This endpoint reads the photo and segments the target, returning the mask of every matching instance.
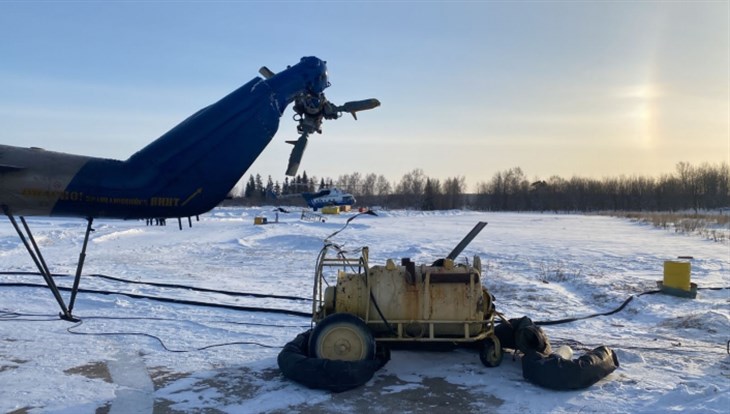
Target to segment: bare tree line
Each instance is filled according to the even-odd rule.
[[[673,173],[662,174],[658,177],[632,176],[609,177],[601,179],[578,177],[567,179],[558,176],[529,180],[521,168],[517,167],[495,173],[489,181],[478,181],[474,192],[468,193],[465,176],[450,177],[443,180],[427,176],[422,169],[415,169],[403,175],[399,181],[392,183],[382,175],[354,173],[341,175],[336,179],[307,176],[306,172],[280,184],[269,176],[265,185],[260,175],[251,175],[244,189],[235,198],[242,204],[275,203],[274,195],[295,194],[335,186],[356,196],[360,205],[429,210],[456,209],[465,208],[494,211],[667,211],[716,209],[730,206],[730,171],[727,163],[692,165],[686,162],[680,162]],[[295,198],[289,198],[286,204],[298,204]]]

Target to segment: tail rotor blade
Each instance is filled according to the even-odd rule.
[[[368,110],[373,109],[380,106],[380,100],[373,98],[364,100],[356,101],[351,101],[337,107],[338,111],[351,113],[356,120],[357,118],[356,113],[360,111]]]
[[[294,176],[296,175],[308,142],[307,134],[303,134],[297,141],[286,141],[294,145],[294,147],[291,152],[287,169],[286,174],[288,176]]]
[[[262,66],[259,70],[259,72],[265,79],[269,79],[274,76],[275,76],[275,73],[265,66]]]

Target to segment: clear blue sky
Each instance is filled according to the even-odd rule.
[[[672,172],[677,161],[726,163],[730,156],[730,10],[729,1],[561,2],[334,2],[62,2],[0,2],[0,143],[112,158],[124,159],[196,110],[216,100],[255,76],[263,64],[276,71],[310,54],[327,60],[332,84],[326,95],[335,103],[376,96],[383,104],[376,110],[324,124],[324,134],[312,138],[300,170],[321,178],[354,172],[383,174],[394,181],[415,167],[436,178],[465,176],[469,185],[489,180],[495,172],[519,165],[530,178],[547,178],[551,175],[595,177]],[[289,108],[272,143],[250,171],[282,181],[290,147],[283,141],[297,137]]]

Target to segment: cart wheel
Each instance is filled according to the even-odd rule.
[[[362,360],[373,360],[375,351],[375,341],[371,332],[363,320],[354,315],[345,313],[337,313],[327,317],[317,324],[310,335],[309,346],[310,353],[313,357],[332,360],[357,361]]]
[[[496,336],[492,336],[486,338],[482,343],[479,354],[481,362],[488,367],[495,367],[500,365],[502,361],[503,354],[499,340]]]

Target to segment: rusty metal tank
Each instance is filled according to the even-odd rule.
[[[416,265],[408,259],[403,259],[401,265],[396,265],[393,260],[388,260],[385,266],[372,266],[361,272],[355,273],[339,272],[336,285],[326,288],[324,306],[327,314],[344,312],[353,314],[363,319],[377,337],[383,335],[400,340],[472,339],[484,332],[491,305],[489,294],[482,286],[480,278],[480,266],[478,256],[473,266],[457,265],[448,258],[432,265]]]

